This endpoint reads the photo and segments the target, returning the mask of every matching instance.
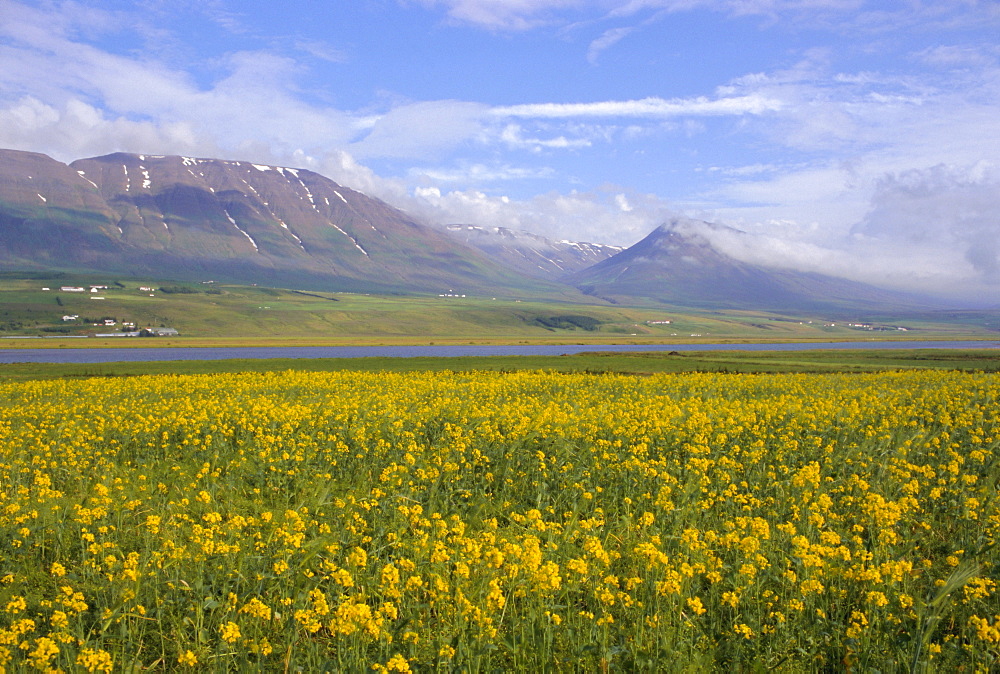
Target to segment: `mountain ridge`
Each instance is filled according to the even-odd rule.
[[[339,184],[311,170],[220,159],[117,153],[63,163],[39,153],[0,149],[0,264],[6,269],[88,271],[194,280],[213,280],[316,290],[393,294],[434,293],[543,297],[574,302],[658,304],[707,309],[750,309],[783,312],[928,308],[936,305],[919,298],[831,276],[742,262],[720,251],[709,236],[714,230],[751,236],[724,226],[675,217],[629,248],[549,239],[529,232],[472,225],[431,226],[379,200]]]
[[[487,227],[468,224],[452,224],[444,226],[446,230],[459,240],[488,254],[491,258],[532,277],[555,280],[584,269],[626,249],[623,247],[603,244],[565,240],[556,240],[523,230],[514,230],[501,226]]]
[[[578,294],[567,287],[524,278],[503,268],[475,249],[461,244],[439,229],[424,224],[381,201],[341,185],[313,171],[236,161],[175,156],[116,153],[63,164],[42,154],[0,150],[0,257],[6,264],[100,270],[144,275],[164,270],[184,279],[215,278],[236,281],[372,292],[440,292],[451,289],[473,292]]]
[[[715,229],[742,236],[750,235],[726,226],[676,216],[655,229],[642,240],[624,251],[564,279],[589,295],[614,302],[627,298],[705,308],[726,309],[750,308],[773,311],[881,310],[887,308],[906,310],[930,308],[939,305],[923,297],[883,289],[842,278],[772,266],[766,267],[740,261],[722,252],[713,245],[708,234]]]

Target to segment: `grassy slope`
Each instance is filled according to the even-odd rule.
[[[52,330],[83,334],[115,330],[86,324],[84,320],[108,317],[135,322],[138,326],[167,326],[179,329],[184,345],[259,344],[363,344],[475,342],[561,342],[596,343],[621,342],[654,343],[677,341],[792,341],[891,338],[992,338],[996,335],[998,316],[973,312],[903,318],[883,316],[876,321],[885,326],[906,325],[910,331],[869,332],[851,327],[844,322],[817,315],[792,318],[759,312],[714,312],[668,307],[655,308],[600,304],[578,304],[553,300],[507,300],[485,297],[373,296],[359,294],[304,292],[259,287],[182,284],[146,279],[111,280],[97,277],[0,278],[0,335],[60,335]],[[544,327],[538,319],[580,314],[602,322],[597,330]],[[62,340],[3,340],[0,347],[51,347],[67,343]],[[110,287],[97,293],[60,293],[60,285],[106,284]],[[140,286],[158,287],[179,285],[197,291],[190,294],[139,291]],[[73,340],[73,346],[107,346],[113,340]],[[147,340],[115,340],[115,347],[149,346]],[[80,315],[79,321],[62,322],[62,315]],[[874,321],[872,317],[858,315],[857,321]],[[669,319],[671,324],[648,324]]]

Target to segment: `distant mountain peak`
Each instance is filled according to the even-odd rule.
[[[554,240],[531,232],[515,230],[500,226],[488,227],[464,224],[446,225],[446,230],[462,242],[479,249],[501,264],[533,277],[556,280],[586,268],[622,251],[622,247],[567,240]]]
[[[678,217],[662,224],[641,241],[624,251],[565,279],[588,294],[608,299],[635,298],[684,306],[724,309],[748,309],[782,311],[845,310],[893,307],[912,308],[920,303],[918,299],[849,280],[814,273],[748,263],[730,256],[713,242],[713,237],[750,237],[748,233],[723,225]]]

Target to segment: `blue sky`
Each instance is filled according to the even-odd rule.
[[[730,225],[754,234],[747,241],[716,233],[716,244],[742,259],[843,275],[885,285],[1000,300],[1000,3],[971,0],[872,2],[861,0],[359,0],[351,2],[230,0],[46,1],[0,0],[0,147],[42,152],[64,161],[116,151],[219,157],[310,168],[433,222],[508,226],[560,238],[629,245],[677,214]]]

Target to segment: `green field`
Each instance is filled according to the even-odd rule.
[[[170,327],[179,330],[184,345],[261,344],[362,344],[492,342],[655,343],[693,341],[771,341],[993,338],[1000,334],[1000,316],[995,312],[929,312],[918,315],[792,316],[754,312],[695,311],[689,308],[611,305],[597,300],[592,304],[482,297],[392,296],[314,292],[216,284],[183,283],[151,279],[114,279],[61,275],[33,278],[0,277],[0,337],[89,335],[122,331],[124,321],[140,327]],[[72,340],[74,346],[149,346],[146,340],[117,338],[80,340],[44,339],[0,339],[0,347],[57,347]],[[85,293],[61,292],[63,286],[85,287]],[[89,292],[90,283],[105,286],[96,293]],[[114,325],[104,326],[105,319],[114,320]]]
[[[104,377],[133,377],[156,374],[214,374],[247,372],[270,373],[290,371],[308,372],[369,371],[399,372],[440,371],[468,372],[477,371],[507,372],[529,370],[593,374],[612,373],[642,375],[677,372],[790,373],[873,372],[898,370],[931,369],[989,372],[1000,372],[1000,349],[957,350],[942,349],[774,351],[742,351],[734,350],[703,352],[645,352],[627,353],[597,352],[557,356],[426,357],[408,358],[371,357],[367,358],[296,359],[292,358],[129,362],[90,364],[20,363],[0,364],[0,381],[41,379]]]

